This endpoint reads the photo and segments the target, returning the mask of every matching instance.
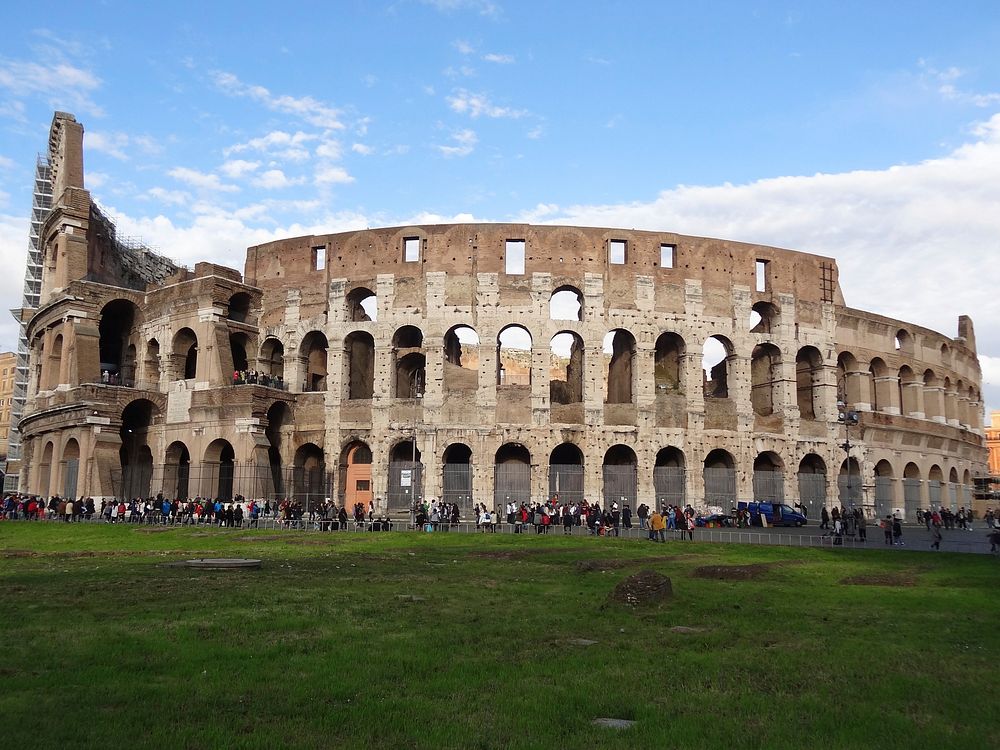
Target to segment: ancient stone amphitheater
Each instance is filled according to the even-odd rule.
[[[872,513],[971,503],[973,477],[986,472],[979,368],[972,322],[961,316],[956,337],[845,306],[834,259],[753,244],[648,231],[514,224],[407,226],[287,239],[247,249],[244,272],[204,262],[187,271],[144,251],[137,263],[82,187],[82,127],[57,115],[50,141],[54,200],[43,230],[45,261],[40,306],[23,312],[31,354],[28,408],[20,427],[24,443],[20,488],[47,495],[296,497],[304,502],[375,503],[377,512],[407,508],[417,498],[441,497],[464,506],[559,497],[625,503],[683,502],[728,508],[739,498],[800,500],[814,517],[823,504],[862,505]]]

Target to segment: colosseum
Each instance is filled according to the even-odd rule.
[[[38,237],[44,257],[38,308],[20,311],[31,356],[19,489],[44,495],[139,496],[297,497],[307,503],[330,497],[339,504],[373,503],[377,513],[402,511],[419,498],[442,498],[468,509],[474,504],[559,498],[730,507],[739,499],[780,499],[805,505],[813,518],[824,504],[862,505],[871,514],[971,504],[973,477],[986,473],[979,366],[972,320],[962,316],[954,337],[845,305],[835,259],[760,245],[651,231],[509,224],[406,226],[284,239],[247,249],[243,272],[207,262],[185,269],[146,250],[125,245],[83,186],[83,128],[72,116],[55,115],[48,151],[53,200]]]

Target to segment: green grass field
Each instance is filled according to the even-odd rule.
[[[551,537],[226,531],[180,528],[158,531],[122,526],[0,522],[0,617],[4,638],[0,669],[4,748],[50,747],[663,748],[999,748],[1000,561],[988,556],[766,547]],[[621,579],[646,567],[672,577],[674,598],[664,606],[632,610],[609,602],[608,595]],[[224,572],[160,566],[166,561],[225,556],[260,557],[262,570]],[[637,724],[625,731],[591,725],[595,717],[629,718]],[[712,566],[742,566],[715,572],[727,578],[701,577]]]

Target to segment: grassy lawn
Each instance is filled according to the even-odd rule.
[[[4,747],[283,747],[572,748],[603,747],[840,748],[999,748],[1000,560],[986,556],[768,547],[525,536],[288,533],[3,522],[0,526],[0,621],[4,636],[0,678]],[[646,567],[671,577],[675,597],[663,606],[633,610],[607,601],[616,582]],[[250,556],[265,560],[258,571],[203,571],[159,565],[196,556]],[[636,720],[627,731],[592,726],[597,716]]]

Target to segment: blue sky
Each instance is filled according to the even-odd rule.
[[[288,3],[59,3],[43,12],[24,2],[5,7],[0,56],[0,254],[6,273],[0,291],[15,307],[20,291],[34,155],[43,149],[53,108],[71,111],[86,125],[88,187],[127,233],[140,235],[162,252],[185,263],[209,258],[241,268],[246,245],[282,236],[417,221],[488,220],[596,224],[728,237],[832,255],[838,259],[848,303],[954,334],[958,314],[974,315],[987,381],[1000,383],[1000,302],[994,299],[1000,276],[992,261],[1000,247],[1000,7],[995,2],[929,3],[521,3],[481,0],[402,0],[395,2]],[[1,322],[0,349],[16,345],[16,327]],[[1000,388],[990,386],[991,401],[1000,408]]]

